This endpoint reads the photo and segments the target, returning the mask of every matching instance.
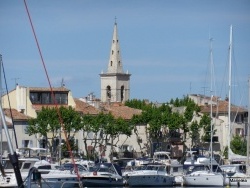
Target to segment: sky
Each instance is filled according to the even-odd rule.
[[[230,25],[233,25],[232,62],[232,95],[231,100],[234,104],[245,107],[249,104],[248,85],[248,80],[250,76],[250,0],[128,0],[124,1],[118,0],[26,0],[27,5],[50,81],[53,87],[60,87],[63,79],[66,87],[72,91],[73,97],[77,98],[84,97],[93,92],[96,97],[100,99],[100,73],[107,70],[115,19],[118,25],[118,33],[124,73],[128,70],[131,75],[130,80],[130,99],[147,99],[153,102],[162,103],[191,94],[215,95],[224,99],[228,94],[228,81]],[[24,1],[20,0],[0,0],[0,52],[2,58],[8,90],[14,89],[16,84],[28,87],[49,87],[49,85],[30,24]],[[4,92],[6,87],[3,83]]]

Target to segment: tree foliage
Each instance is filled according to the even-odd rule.
[[[28,121],[28,125],[26,129],[26,133],[30,135],[33,135],[39,133],[43,136],[47,137],[47,133],[50,131],[52,131],[54,133],[60,128],[60,124],[57,112],[55,108],[48,108],[42,107],[42,109],[41,111],[37,113],[37,118],[31,119]]]
[[[114,116],[110,113],[106,114],[102,112],[95,116],[87,114],[82,117],[82,123],[81,123],[83,135],[83,139],[85,146],[85,152],[88,158],[92,155],[97,155],[95,156],[101,155],[101,153],[106,151],[106,147],[101,147],[104,146],[111,145],[111,148],[116,145],[114,142],[115,139],[119,137],[120,134],[127,135],[125,136],[130,136],[132,133],[132,126],[130,126],[128,122],[121,118],[114,118]],[[91,143],[93,150],[94,148],[94,153],[90,154],[87,150],[87,140],[90,140],[88,139],[92,139],[92,143]],[[94,134],[92,138],[89,137],[89,133],[90,133]],[[103,150],[99,152],[99,148],[103,148]]]
[[[186,96],[182,99],[177,98],[175,99],[171,99],[169,103],[163,103],[162,105],[151,103],[145,103],[145,101],[135,100],[128,101],[128,102],[124,104],[131,107],[136,108],[142,109],[142,114],[133,116],[131,121],[134,125],[141,124],[148,125],[147,128],[149,135],[149,141],[152,142],[152,138],[158,140],[167,136],[176,134],[170,134],[174,132],[178,132],[181,128],[184,132],[183,139],[184,143],[186,139],[186,135],[189,131],[192,139],[196,139],[198,129],[200,129],[200,125],[196,122],[193,122],[189,125],[192,120],[194,115],[199,113],[200,109],[199,106],[195,104],[193,100]],[[173,111],[173,108],[181,109]]]
[[[71,107],[67,108],[63,107],[59,107],[59,115],[57,110],[53,108],[44,108],[38,113],[37,118],[30,120],[27,129],[27,133],[30,135],[39,133],[47,138],[49,131],[55,136],[61,130],[60,119],[61,119],[66,133],[66,137],[70,139],[73,137],[75,132],[82,131],[83,137],[83,141],[85,145],[85,151],[86,155],[89,155],[87,140],[92,139],[92,144],[94,152],[98,152],[99,151],[96,146],[105,146],[111,143],[111,147],[115,146],[114,139],[119,140],[119,135],[123,134],[129,137],[132,133],[132,130],[137,131],[135,125],[142,124],[147,125],[147,134],[149,134],[150,139],[157,139],[162,138],[172,131],[178,131],[179,129],[183,129],[185,134],[189,132],[192,139],[197,139],[197,133],[201,125],[205,127],[207,118],[202,119],[202,123],[193,122],[191,123],[194,114],[200,111],[199,107],[191,99],[186,96],[182,99],[171,99],[169,103],[165,103],[160,105],[158,103],[154,104],[145,100],[137,100],[135,99],[126,101],[125,105],[132,108],[141,109],[142,111],[141,115],[134,115],[130,121],[126,121],[121,118],[114,118],[112,114],[108,113],[107,114],[102,112],[97,115],[91,115],[87,114],[81,115]],[[184,107],[185,111],[180,113],[179,111],[173,111],[173,107]],[[75,148],[73,141],[72,143],[72,148]],[[185,141],[186,137],[185,135],[182,140]],[[92,133],[92,137],[90,139],[90,133]]]
[[[200,121],[200,125],[203,129],[204,132],[202,136],[202,141],[205,142],[209,142],[211,137],[211,120],[210,116],[207,115],[209,114],[204,114],[201,119]]]
[[[150,106],[152,105],[152,103],[148,103],[144,100],[132,99],[133,100],[128,100],[125,102],[125,106],[127,106],[133,108],[144,110]]]
[[[193,145],[191,146],[198,145],[200,141],[200,131],[202,126],[201,126],[196,120],[192,122],[190,126],[190,129],[189,134],[191,138],[191,143],[192,141],[191,145]]]
[[[203,129],[203,133],[204,132],[202,136],[202,141],[205,142],[210,142],[211,140],[211,136],[212,136],[213,139],[213,135],[215,135],[216,131],[214,128],[214,124],[212,124],[212,120],[210,116],[208,114],[204,114],[201,119],[200,122],[200,127],[204,128]],[[212,131],[212,135],[211,134],[211,130]]]
[[[246,156],[247,154],[247,143],[246,139],[245,139],[242,137],[238,135],[235,135],[231,141],[230,146],[232,151],[236,154],[242,155]]]
[[[42,137],[39,139],[46,139],[46,147],[50,148],[51,152],[56,150],[56,148],[52,148],[53,141],[58,137],[61,131],[61,129],[66,131],[62,132],[65,133],[65,137],[70,140],[72,139],[70,135],[71,131],[74,130],[74,131],[79,130],[79,126],[81,123],[81,118],[79,114],[71,107],[64,107],[62,106],[58,109],[54,108],[42,107],[41,112],[40,110],[37,114],[37,118],[30,119],[28,122],[28,125],[26,129],[27,134],[31,135],[40,134]],[[71,148],[71,150],[78,150],[76,144],[70,144]],[[63,147],[64,151],[65,152],[69,150],[69,148],[66,149],[67,146]],[[48,139],[52,139],[52,142],[48,142]],[[49,133],[51,134],[49,138]]]

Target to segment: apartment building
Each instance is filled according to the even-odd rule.
[[[212,121],[214,125],[214,129],[216,130],[215,134],[213,137],[214,144],[213,145],[213,150],[217,153],[221,153],[225,148],[228,144],[229,130],[229,121],[230,121],[231,127],[231,131],[230,136],[232,137],[235,135],[239,135],[245,138],[247,134],[247,126],[248,110],[242,107],[234,105],[230,105],[229,104],[228,99],[222,100],[218,97],[213,97],[211,101],[211,97],[204,96],[204,95],[193,94],[188,96],[191,98],[194,102],[200,106],[201,110],[200,114],[212,114]],[[231,115],[230,116],[230,120],[228,115],[229,110],[229,106],[230,106]],[[194,120],[200,120],[200,116],[198,117],[194,117]]]

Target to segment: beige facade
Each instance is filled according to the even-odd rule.
[[[228,104],[229,106],[227,99],[226,100],[222,100],[217,97],[213,97],[212,101],[211,98],[203,95],[199,95],[193,94],[194,95],[189,95],[189,99],[190,98],[197,104],[201,107],[201,115],[205,113],[209,114],[210,116],[211,110],[211,104],[212,106],[212,113],[213,117],[212,120],[214,127],[216,131],[214,137],[216,141],[213,144],[213,151],[218,154],[222,154],[224,150],[228,145],[229,131]],[[231,106],[231,118],[230,122],[231,126],[231,132],[230,136],[231,138],[235,135],[239,135],[243,137],[245,137],[246,131],[246,120],[248,116],[247,109],[238,106],[232,105]],[[201,116],[194,116],[193,120],[197,120],[199,122]],[[189,139],[187,143],[189,145],[191,145],[191,140]],[[206,146],[208,149],[210,143],[207,143]],[[203,134],[203,132],[200,133]]]
[[[13,149],[16,150],[17,148],[24,147],[38,147],[38,143],[37,140],[36,135],[27,135],[25,131],[28,123],[27,122],[29,117],[21,113],[14,109],[10,110],[12,111],[11,114],[9,109],[4,109],[3,111],[5,115],[5,125],[7,126],[8,130],[9,137],[11,141]],[[6,155],[9,151],[9,146],[7,142],[7,138],[6,134],[5,129],[2,129],[1,137],[2,145],[2,153]],[[1,127],[5,126],[1,123]],[[11,116],[13,117],[13,122],[11,117]],[[14,126],[15,129],[13,129],[13,124]]]
[[[30,94],[31,92],[44,93],[51,93],[50,88],[34,87],[26,87],[17,85],[15,89],[9,92],[9,95],[4,95],[2,98],[2,107],[7,109],[10,108],[16,109],[17,111],[26,115],[30,117],[36,118],[37,114],[37,109],[39,109],[43,106],[54,105],[54,103],[43,103],[45,104],[37,103],[32,103]],[[76,105],[74,101],[74,99],[70,90],[66,90],[68,89],[61,87],[63,88],[51,88],[55,91],[53,92],[58,92],[65,91],[67,94],[67,104],[65,105],[75,107]],[[9,104],[9,100],[10,102],[10,107]]]
[[[25,130],[28,124],[28,118],[37,118],[37,111],[41,110],[42,106],[54,106],[49,103],[43,104],[40,102],[33,102],[32,104],[31,93],[47,94],[51,92],[49,88],[35,87],[26,87],[17,85],[15,89],[9,92],[9,95],[2,96],[2,109],[12,109],[12,113],[15,112],[14,118],[14,122],[17,141],[19,147],[40,147],[39,141],[43,138],[39,134],[30,136],[26,134]],[[67,97],[66,105],[74,107],[76,106],[71,92],[65,88],[52,88],[57,93],[64,92]],[[6,118],[7,124],[8,122],[9,131],[14,149],[16,149],[16,145],[13,128],[12,124],[13,124],[10,113]],[[6,146],[7,142],[5,133],[3,130],[3,135],[2,139],[5,144],[3,145],[4,150],[8,149]],[[75,137],[78,138],[78,135]]]

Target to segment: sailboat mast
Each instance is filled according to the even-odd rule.
[[[2,107],[2,56],[0,53],[0,96],[1,94],[0,101],[0,107]],[[2,130],[3,128],[1,120],[0,123],[0,137],[1,135],[0,143],[1,141],[0,146],[0,156],[1,154],[0,159],[1,164],[2,164],[2,160],[3,148],[3,141],[2,136],[3,138]]]
[[[250,174],[249,161],[249,150],[250,142],[249,144],[250,140],[249,139],[250,135],[249,137],[250,133],[249,135],[250,129],[250,76],[248,79],[248,95],[249,93],[248,100],[248,120],[247,124],[248,122],[247,127],[247,165],[246,163],[247,167],[247,172],[248,176]]]
[[[210,127],[210,169],[212,172],[212,163],[213,153],[212,142],[213,134],[213,130],[212,123],[213,125],[212,106],[213,96],[212,94],[213,86],[212,82],[213,84],[213,61],[212,44],[212,38],[210,38],[210,65],[211,63],[210,68],[210,94],[211,98],[210,105],[210,120],[211,118]]]
[[[24,188],[23,182],[19,167],[18,157],[16,153],[13,148],[11,140],[9,133],[9,131],[6,122],[5,115],[3,111],[1,104],[0,106],[0,115],[3,127],[4,128],[5,134],[7,140],[9,151],[9,156],[8,154],[11,163],[14,169],[14,172],[16,177],[17,183],[19,188]],[[0,62],[2,66],[2,56],[0,56]]]
[[[231,129],[231,82],[232,68],[231,70],[232,64],[231,66],[232,62],[232,37],[233,29],[231,24],[230,29],[230,35],[229,52],[229,86],[228,90],[229,88],[228,99],[228,156],[229,164],[231,160],[231,155],[230,157],[231,151],[230,145]]]

